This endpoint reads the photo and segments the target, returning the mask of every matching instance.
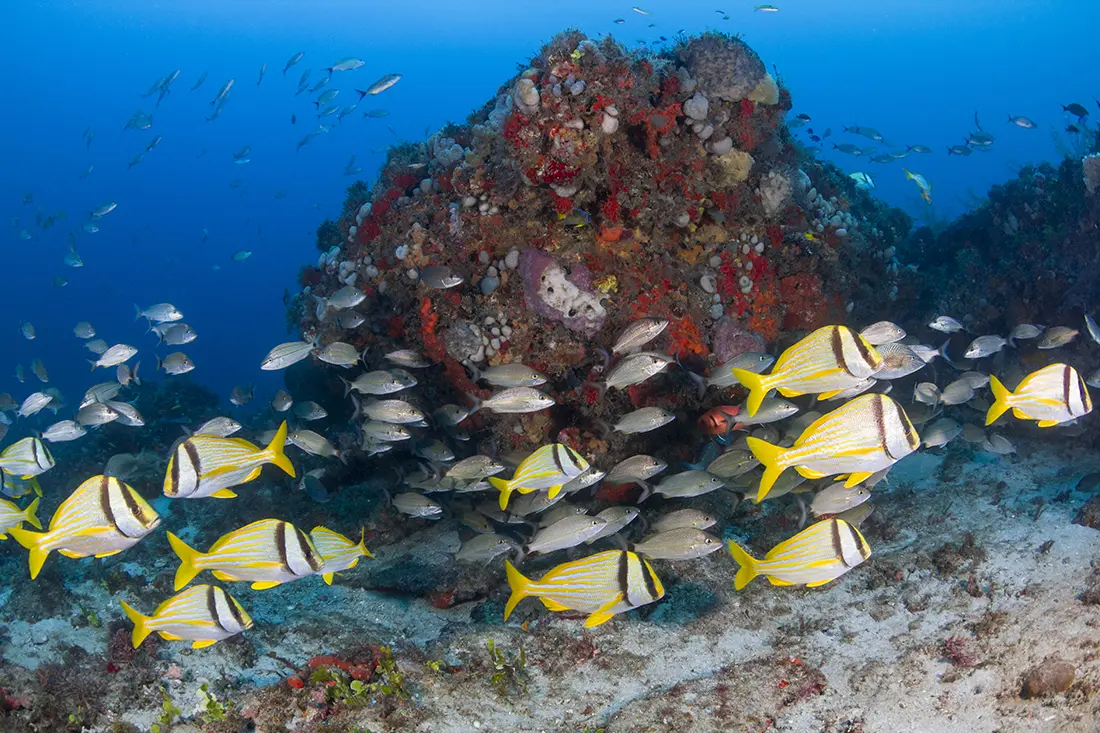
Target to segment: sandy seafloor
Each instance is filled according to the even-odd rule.
[[[874,557],[838,581],[818,590],[773,587],[760,578],[738,593],[731,588],[735,565],[725,551],[689,563],[655,563],[670,593],[655,609],[623,615],[592,631],[527,599],[507,626],[498,625],[503,591],[488,600],[441,610],[418,598],[401,598],[311,579],[259,594],[233,587],[257,622],[246,636],[197,652],[180,643],[160,642],[153,656],[134,661],[155,672],[140,692],[103,693],[104,714],[92,730],[111,730],[109,721],[126,721],[146,732],[158,716],[163,685],[186,715],[193,712],[201,682],[257,721],[256,730],[283,730],[270,724],[272,706],[280,707],[286,730],[535,731],[840,731],[948,733],[1100,731],[1100,702],[1093,693],[1100,681],[1100,607],[1082,596],[1099,581],[1100,531],[1071,522],[1091,494],[1074,488],[1084,474],[1100,469],[1100,457],[1079,450],[1072,441],[1018,439],[1014,457],[980,453],[958,440],[944,452],[912,455],[896,467],[887,486],[874,489],[876,513],[863,527]],[[105,660],[109,622],[121,618],[117,602],[101,584],[70,587],[72,603],[102,615],[102,628],[73,626],[71,608],[36,623],[4,620],[4,609],[26,580],[0,585],[0,686],[16,693],[38,667],[74,646]],[[391,644],[411,695],[382,721],[376,706],[326,712],[281,680],[316,654],[335,653],[363,644]],[[401,546],[375,548],[378,560],[350,572],[377,572],[413,552],[426,572],[459,544],[454,522],[433,523]],[[1019,694],[1026,671],[1054,656],[1074,666],[1075,680],[1067,692],[1026,700]],[[497,692],[485,646],[489,637],[510,654],[524,647],[526,688]],[[714,602],[696,618],[678,613],[690,595]],[[172,731],[215,730],[196,719],[171,726]],[[962,657],[949,660],[944,642],[961,638]],[[20,731],[15,718],[0,716],[0,731]],[[786,516],[797,517],[797,504],[787,496]],[[159,572],[174,570],[167,558]],[[0,551],[18,551],[10,541]]]

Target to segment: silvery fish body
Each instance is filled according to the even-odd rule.
[[[616,484],[634,481],[645,481],[662,472],[667,468],[667,462],[652,456],[639,454],[622,460],[611,469],[604,478],[609,484]]]
[[[317,358],[324,362],[338,366],[347,368],[353,366],[358,363],[360,359],[360,355],[354,346],[343,342],[334,342],[327,345],[317,354]]]
[[[889,321],[879,321],[863,329],[860,333],[872,346],[877,346],[900,341],[906,336],[906,332],[899,326]]]
[[[187,373],[195,369],[195,364],[187,355],[181,352],[174,352],[161,360],[157,356],[157,366],[158,370],[163,369],[167,375],[179,375]]]
[[[334,457],[339,458],[340,454],[332,443],[323,436],[313,431],[303,429],[299,429],[287,435],[287,442],[312,455],[328,458]]]
[[[956,405],[964,403],[970,400],[974,395],[974,388],[968,379],[963,378],[953,381],[944,388],[940,396],[940,403],[947,405]]]
[[[514,387],[536,387],[546,383],[548,379],[535,369],[519,363],[512,363],[503,365],[492,366],[484,370],[477,371],[474,376],[474,381],[484,380],[490,384],[496,386],[509,388]]]
[[[329,415],[326,410],[320,405],[313,401],[299,402],[294,407],[294,414],[299,418],[306,421],[312,421],[325,418]]]
[[[446,473],[447,477],[465,481],[474,481],[496,475],[504,471],[506,467],[494,458],[482,455],[475,455],[455,463]]]
[[[717,524],[717,519],[711,515],[696,509],[688,508],[671,512],[660,517],[651,527],[657,532],[664,532],[681,528],[706,529]]]
[[[524,551],[528,553],[548,553],[553,551],[577,546],[598,533],[606,524],[606,520],[597,517],[584,515],[574,515],[560,520],[536,533],[532,539],[523,547]]]
[[[660,532],[647,536],[633,546],[633,550],[639,554],[653,559],[674,560],[687,560],[703,557],[721,548],[720,539],[697,528],[684,527]]]
[[[949,418],[941,418],[924,429],[921,436],[923,446],[927,448],[938,447],[942,447],[958,436],[962,429],[958,422]]]
[[[173,305],[169,303],[162,303],[148,307],[144,310],[135,305],[136,316],[135,319],[145,318],[151,322],[162,323],[173,322],[182,320],[183,314]]]
[[[1067,344],[1074,340],[1079,333],[1077,330],[1065,327],[1058,326],[1047,329],[1042,335],[1037,345],[1038,349],[1049,349],[1058,348]]]
[[[823,515],[835,515],[848,510],[870,499],[871,494],[870,490],[862,486],[846,487],[843,482],[838,482],[816,493],[811,503],[810,508],[815,517],[819,517]]]
[[[608,388],[623,388],[643,382],[668,368],[674,360],[670,356],[653,352],[640,352],[627,356],[609,371],[605,383]]]
[[[727,387],[739,385],[740,381],[733,373],[734,368],[758,374],[771,366],[776,358],[767,354],[756,352],[746,352],[735,357],[714,370],[706,382],[707,386]]]
[[[264,359],[260,366],[261,370],[278,370],[286,368],[308,357],[312,351],[313,344],[301,341],[282,343],[273,348]]]
[[[36,414],[46,407],[54,398],[50,395],[40,392],[36,392],[27,397],[21,405],[17,413],[21,417],[30,417]]]
[[[953,333],[964,330],[964,326],[957,320],[949,316],[939,316],[928,324],[929,327],[943,333]]]
[[[324,561],[308,536],[288,522],[274,519],[266,519],[257,521],[225,534],[204,553],[195,550],[171,533],[168,534],[170,545],[181,560],[175,576],[175,589],[180,590],[202,571],[211,570],[217,579],[230,582],[249,582],[254,590],[268,589],[281,584],[320,573]]]
[[[161,333],[158,334],[164,344],[171,345],[184,345],[193,342],[197,337],[197,333],[189,324],[177,323],[171,325]]]
[[[659,407],[643,407],[624,416],[612,427],[615,431],[627,434],[648,432],[656,429],[675,420],[675,415]]]
[[[417,380],[402,370],[377,370],[362,374],[353,381],[342,380],[345,386],[345,395],[353,390],[362,394],[381,396],[391,394],[416,386]]]
[[[411,404],[401,400],[392,399],[374,401],[363,404],[361,410],[370,420],[395,424],[404,424],[415,423],[423,420],[424,416],[422,412]]]
[[[685,498],[699,496],[716,490],[724,486],[724,481],[720,478],[701,470],[690,470],[668,476],[653,488],[654,493],[669,497]]]
[[[318,301],[318,306],[322,313],[328,309],[343,310],[356,307],[364,301],[367,295],[364,292],[353,286],[347,285],[334,292],[328,299],[314,296]]]
[[[410,439],[412,436],[408,429],[401,425],[378,421],[369,421],[363,424],[362,431],[364,441],[379,442],[397,442]]]
[[[584,544],[591,544],[598,540],[615,534],[624,528],[640,515],[641,510],[636,507],[622,506],[614,506],[603,510],[597,514],[595,518],[604,520],[605,524],[600,530],[586,540]]]
[[[414,517],[433,519],[440,519],[442,515],[442,506],[420,494],[412,493],[402,493],[394,496],[392,501],[393,505],[399,512]]]
[[[530,387],[514,387],[497,392],[485,400],[477,402],[471,412],[475,412],[479,409],[487,409],[496,413],[516,414],[533,412],[549,408],[555,404],[555,399],[538,390]]]
[[[208,435],[225,438],[230,436],[239,431],[243,427],[239,422],[231,418],[222,416],[213,418],[195,430],[194,434]]]
[[[997,335],[984,335],[974,339],[969,345],[964,354],[964,358],[969,359],[976,359],[988,357],[1000,351],[1007,343],[1005,339]]]
[[[734,449],[725,452],[705,467],[707,472],[724,479],[732,479],[749,472],[761,464],[750,451],[741,449]]]
[[[118,365],[127,361],[139,351],[135,347],[125,344],[118,344],[105,350],[98,360],[90,363],[93,365],[93,369],[100,367],[113,367]]]
[[[271,406],[277,412],[285,412],[293,406],[294,402],[292,396],[284,389],[279,389],[272,399]]]
[[[111,401],[104,403],[118,414],[118,424],[134,427],[141,427],[145,425],[144,419],[138,410],[128,403],[119,401]]]
[[[918,371],[926,365],[926,361],[905,344],[893,342],[875,347],[883,358],[883,366],[873,374],[875,380],[889,380],[902,378]]]
[[[458,561],[487,564],[500,555],[519,548],[519,544],[510,538],[492,533],[479,534],[463,543],[455,557]]]
[[[446,265],[430,265],[422,270],[420,274],[420,281],[432,289],[449,289],[457,286],[465,282],[465,278]]]
[[[431,366],[431,362],[426,359],[416,351],[409,349],[400,349],[383,355],[386,360],[407,368],[426,368]]]
[[[115,409],[105,403],[93,403],[82,408],[80,408],[76,416],[76,422],[83,426],[96,426],[106,424],[118,420],[121,416]]]
[[[612,349],[612,354],[626,353],[645,345],[662,333],[669,323],[667,319],[659,318],[642,318],[632,323],[626,327],[617,340]]]

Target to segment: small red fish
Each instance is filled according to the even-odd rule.
[[[717,406],[710,410],[699,419],[698,424],[701,431],[708,435],[726,435],[732,428],[740,408],[734,405]]]

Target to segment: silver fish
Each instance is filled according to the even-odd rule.
[[[470,410],[461,406],[452,404],[447,404],[435,410],[432,414],[433,421],[438,425],[444,427],[455,427],[469,416]]]
[[[304,451],[312,455],[328,458],[341,458],[340,452],[324,436],[309,430],[299,429],[287,435],[287,441]]]
[[[740,381],[733,374],[732,369],[742,369],[754,373],[761,373],[775,362],[775,357],[764,353],[754,352],[746,352],[735,357],[712,371],[711,375],[706,381],[706,386],[727,387],[739,385]]]
[[[926,361],[907,345],[895,342],[891,342],[876,347],[877,352],[883,357],[883,366],[874,375],[875,380],[889,380],[902,378],[918,371],[926,365]]]
[[[746,426],[767,424],[785,419],[799,412],[798,406],[782,398],[765,398],[756,413],[750,417],[746,408],[742,405],[737,414],[737,429]]]
[[[713,516],[698,509],[686,508],[665,514],[652,524],[652,528],[658,533],[683,528],[689,528],[702,530],[714,526],[718,520]]]
[[[471,415],[481,409],[486,409],[496,413],[505,413],[510,414],[527,413],[547,409],[555,404],[555,400],[548,395],[533,388],[527,387],[513,387],[496,393],[484,400],[474,399],[474,405],[470,411]]]
[[[889,321],[879,321],[863,329],[860,333],[872,346],[879,346],[900,341],[906,336],[906,332],[899,326]]]
[[[95,329],[90,323],[82,321],[77,323],[73,330],[75,337],[82,339],[91,339],[95,337]]]
[[[965,330],[965,327],[957,320],[949,316],[939,316],[927,325],[933,329],[945,333],[953,333]]]
[[[284,389],[279,389],[272,399],[271,405],[273,410],[277,412],[285,412],[291,408],[294,404],[292,396]]]
[[[326,299],[314,294],[315,301],[317,299],[319,311],[322,316],[328,309],[341,310],[353,308],[362,303],[366,298],[366,294],[354,286],[348,285],[339,289]]]
[[[652,559],[677,560],[687,560],[703,557],[721,548],[722,544],[720,539],[699,529],[687,527],[674,529],[647,536],[632,546],[633,551]]]
[[[400,425],[419,422],[424,419],[424,414],[418,409],[406,401],[392,399],[374,401],[363,404],[361,410],[370,420],[375,421]]]
[[[720,488],[725,484],[722,479],[702,470],[690,470],[669,476],[653,488],[653,492],[671,498],[687,498],[707,494]]]
[[[322,361],[327,363],[346,368],[353,366],[358,363],[360,359],[360,355],[354,346],[343,342],[334,342],[327,345],[317,354],[317,358]]]
[[[36,392],[27,397],[21,405],[17,413],[21,417],[29,417],[35,415],[48,405],[54,399],[51,395],[40,392]]]
[[[183,319],[183,314],[173,305],[169,303],[161,303],[142,309],[135,304],[135,321],[145,317],[151,323],[162,323],[175,322]]]
[[[232,435],[241,430],[242,426],[239,422],[229,417],[219,416],[208,421],[194,431],[194,434],[201,435],[210,435],[224,438]]]
[[[871,493],[869,489],[859,485],[847,488],[843,482],[837,482],[815,494],[810,506],[811,511],[816,518],[825,515],[835,515],[848,510],[870,499]]]
[[[140,362],[132,369],[126,364],[120,364],[116,369],[116,378],[120,385],[124,387],[129,385],[132,382],[140,386],[141,382],[138,373],[140,366]]]
[[[162,329],[153,329],[158,333],[159,342],[168,345],[184,345],[192,342],[197,338],[197,334],[190,325],[182,323],[173,323]]]
[[[659,407],[644,407],[624,415],[616,424],[609,426],[615,431],[626,434],[644,433],[654,430],[675,420],[675,415]]]
[[[984,335],[974,339],[969,345],[964,354],[964,358],[969,359],[976,359],[988,357],[1000,351],[1007,343],[1005,339],[997,335]]]
[[[1089,313],[1085,313],[1084,318],[1087,330],[1094,343],[1100,344],[1100,327]]]
[[[118,344],[107,349],[96,362],[89,360],[93,370],[99,367],[103,367],[107,368],[116,366],[129,360],[138,350],[134,347],[124,344]]]
[[[309,401],[297,403],[294,407],[294,414],[301,419],[307,421],[322,419],[328,416],[327,411],[320,405],[315,402]]]
[[[957,422],[949,418],[941,418],[923,430],[921,436],[923,445],[927,448],[944,446],[960,434],[962,428]]]
[[[120,414],[110,406],[104,403],[94,403],[81,408],[76,415],[76,422],[85,427],[102,425],[119,419]]]
[[[392,500],[393,506],[401,513],[414,517],[430,519],[440,519],[442,515],[442,506],[420,494],[408,492],[395,495]]]
[[[982,449],[991,452],[1003,455],[1011,454],[1016,452],[1015,448],[1011,442],[1006,438],[996,433],[990,433],[982,444]]]
[[[451,267],[444,265],[430,265],[422,270],[420,274],[420,281],[427,286],[431,288],[440,290],[453,288],[465,282],[465,278],[461,275],[455,272]]]
[[[1013,328],[1008,338],[1009,342],[1012,343],[1016,340],[1027,340],[1036,338],[1042,334],[1044,329],[1043,327],[1031,324],[1020,324]]]
[[[357,311],[349,310],[338,314],[336,320],[340,328],[347,330],[352,330],[357,328],[366,321],[365,317]]]
[[[960,434],[963,440],[969,443],[983,443],[986,439],[986,434],[984,429],[980,426],[969,423],[963,423]]]
[[[1036,346],[1040,349],[1049,349],[1058,348],[1067,344],[1074,340],[1079,333],[1077,330],[1066,327],[1057,326],[1047,329],[1043,334]]]
[[[144,419],[138,410],[128,403],[119,401],[110,401],[105,404],[119,414],[118,420],[119,424],[132,427],[141,427],[145,425]]]
[[[360,99],[368,95],[376,95],[387,90],[395,85],[402,78],[401,74],[390,73],[386,74],[370,85],[366,91],[356,90],[360,95]]]
[[[242,406],[246,404],[252,400],[254,393],[254,387],[251,385],[236,385],[232,390],[230,396],[230,402],[235,405]]]
[[[929,382],[922,382],[915,385],[913,401],[930,405],[935,405],[940,402],[941,392],[936,384]]]
[[[970,400],[974,395],[974,388],[968,379],[957,379],[945,387],[940,396],[940,403],[947,405],[955,405],[964,403]]]
[[[408,368],[425,368],[431,366],[431,362],[426,359],[416,351],[409,349],[402,349],[385,354],[383,358],[400,366]]]
[[[597,514],[595,518],[604,520],[605,524],[600,530],[586,540],[584,544],[591,544],[601,539],[615,534],[624,528],[640,515],[641,510],[636,507],[622,506],[614,506],[603,510]]]
[[[612,354],[626,353],[643,346],[651,341],[663,332],[669,323],[667,319],[657,318],[642,318],[632,323],[623,330],[612,349]]]
[[[96,402],[106,402],[114,399],[119,393],[121,389],[121,385],[116,382],[105,382],[93,386],[86,392],[82,401],[79,407],[83,407]]]
[[[475,481],[493,476],[507,469],[504,465],[492,457],[481,455],[475,455],[455,463],[446,473],[446,477],[452,478],[463,481]]]
[[[362,433],[365,441],[376,442],[397,442],[410,439],[412,436],[408,429],[401,425],[394,424],[376,421],[370,421],[362,425]]]
[[[42,433],[41,438],[51,442],[65,442],[75,440],[86,435],[86,430],[80,425],[74,421],[70,420],[66,420],[52,424]]]
[[[745,474],[759,466],[761,462],[755,458],[751,451],[744,449],[733,449],[724,453],[705,467],[707,472],[724,479],[731,479]]]
[[[976,390],[986,386],[990,383],[990,379],[989,375],[974,371],[968,371],[961,374],[959,378],[964,379]]]
[[[523,548],[524,552],[529,554],[538,553],[547,553],[557,550],[566,549],[577,546],[600,532],[607,523],[605,519],[597,517],[584,515],[575,515],[561,520],[537,532]]]
[[[381,396],[391,394],[416,386],[417,380],[402,370],[379,370],[362,374],[353,381],[349,382],[341,377],[345,387],[345,397],[353,390],[362,394]]]
[[[507,553],[519,548],[519,543],[507,537],[493,533],[479,534],[463,543],[455,558],[458,561],[487,564],[499,555]]]
[[[561,486],[561,494],[568,494],[575,493],[591,486],[603,480],[605,476],[605,472],[591,465],[590,466]]]
[[[623,388],[641,383],[655,375],[666,370],[674,360],[670,356],[653,352],[640,352],[626,357],[610,370],[605,381],[606,388]]]
[[[175,352],[165,357],[162,361],[158,356],[157,358],[157,371],[163,369],[168,375],[179,375],[187,373],[195,369],[195,364],[187,355],[181,352]]]
[[[621,461],[610,470],[603,479],[612,485],[634,481],[645,481],[667,469],[667,463],[660,459],[647,455],[635,455]]]
[[[102,355],[108,349],[108,345],[103,339],[95,339],[85,343],[85,348],[97,355]]]
[[[511,363],[502,365],[491,366],[483,370],[474,369],[473,381],[477,382],[483,380],[494,386],[505,387],[536,387],[546,383],[548,378],[536,370],[520,363]]]

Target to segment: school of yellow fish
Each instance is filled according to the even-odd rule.
[[[735,429],[755,431],[733,443],[726,434],[727,450],[707,464],[649,483],[668,466],[651,456],[631,456],[605,473],[571,447],[556,443],[543,446],[517,462],[510,478],[500,478],[506,462],[478,454],[456,462],[443,444],[417,447],[428,469],[404,477],[412,491],[390,497],[395,509],[412,517],[439,518],[443,508],[417,491],[498,492],[498,501],[480,504],[460,519],[479,534],[464,544],[456,559],[484,563],[514,550],[519,557],[571,548],[615,535],[640,514],[639,507],[614,506],[595,515],[560,499],[604,480],[643,486],[643,501],[654,492],[673,499],[694,497],[728,486],[758,502],[807,488],[801,482],[834,476],[838,483],[815,487],[810,508],[817,521],[756,559],[732,539],[726,545],[738,567],[733,586],[739,591],[760,574],[777,586],[820,587],[869,559],[872,551],[857,527],[869,512],[871,488],[901,459],[917,450],[923,442],[905,409],[884,392],[869,392],[877,376],[899,368],[898,350],[921,351],[901,344],[904,330],[883,321],[858,333],[842,325],[821,327],[785,350],[766,375],[767,355],[744,355],[714,371],[706,385],[742,385],[750,391]],[[123,601],[122,608],[132,623],[135,648],[153,631],[168,640],[186,640],[199,649],[249,629],[254,622],[240,603],[217,585],[190,585],[205,570],[222,582],[245,582],[258,591],[318,574],[330,585],[335,574],[349,570],[371,554],[363,544],[321,526],[306,533],[287,521],[270,517],[224,534],[203,553],[169,531],[167,537],[179,560],[173,595],[146,616]],[[161,517],[137,491],[114,475],[89,477],[58,507],[45,530],[36,515],[42,491],[37,477],[54,467],[54,458],[40,437],[25,437],[0,452],[0,479],[5,496],[34,498],[25,506],[0,498],[0,541],[9,535],[28,550],[30,577],[36,578],[52,551],[67,558],[106,557],[126,551],[161,526]],[[505,575],[511,591],[504,618],[526,597],[538,598],[548,610],[586,613],[585,627],[595,627],[622,613],[661,600],[666,590],[650,561],[699,559],[722,547],[720,540],[704,531],[718,521],[701,511],[682,507],[653,521],[654,532],[638,542],[557,565],[533,581],[505,560]],[[281,424],[263,448],[233,436],[221,417],[177,443],[171,450],[163,483],[163,496],[173,499],[234,499],[235,489],[258,478],[264,465],[273,464],[292,478],[298,474],[284,451],[287,441],[316,456],[340,457],[323,436]],[[988,382],[994,401],[988,405],[987,426],[1011,409],[1013,417],[1049,427],[1075,421],[1093,409],[1085,382],[1072,366],[1056,362],[1026,376],[1012,392],[996,377],[967,372],[971,381],[956,389],[917,385],[914,407],[927,405],[926,393],[949,405],[948,393]],[[657,319],[644,319],[630,326],[611,352],[622,357],[608,370],[606,387],[622,387],[649,379],[669,366],[670,356],[640,350],[665,328]],[[474,407],[504,413],[542,410],[554,401],[535,388],[547,380],[536,371],[514,363],[476,375],[503,390]],[[406,425],[426,425],[422,412],[400,399],[375,400],[356,407],[363,416],[363,449],[380,454],[410,436]],[[396,368],[364,373],[347,389],[371,396],[390,395],[417,384],[409,372]],[[814,394],[819,400],[846,399],[837,409],[793,418],[785,437],[768,424],[788,417],[799,408],[769,395],[774,389],[784,398]],[[674,417],[646,407],[623,418],[614,429],[635,433],[657,429]],[[536,533],[524,545],[494,531],[492,521],[506,525],[541,512]],[[285,344],[273,350],[263,368],[282,368],[312,353],[312,344]],[[447,404],[433,414],[435,424],[455,429],[472,410]],[[413,351],[388,353],[387,361],[415,370],[429,364]],[[926,434],[925,445],[943,445]],[[920,425],[936,413],[925,412]]]

